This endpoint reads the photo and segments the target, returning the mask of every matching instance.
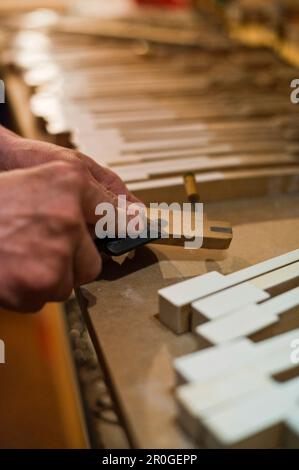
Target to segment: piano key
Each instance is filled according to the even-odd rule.
[[[230,287],[237,285],[266,273],[295,262],[299,260],[299,250],[294,251],[257,264],[231,274],[225,276],[215,272],[205,274],[159,290],[159,312],[161,321],[178,334],[188,331],[190,324],[190,314],[192,302]]]

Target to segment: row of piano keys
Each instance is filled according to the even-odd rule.
[[[298,132],[299,125],[297,109],[290,101],[290,84],[296,75],[296,69],[278,59],[273,52],[263,49],[250,49],[223,40],[196,48],[176,48],[133,41],[106,40],[95,36],[26,30],[16,33],[8,61],[21,72],[26,83],[32,90],[31,109],[41,123],[59,144],[72,145],[118,173],[135,193],[146,202],[161,200],[169,202],[184,199],[182,174],[193,169],[201,186],[201,196],[205,201],[297,191],[299,187]]]
[[[266,448],[283,447],[298,448],[299,440],[298,375],[299,353],[299,249],[226,275],[216,272],[209,272],[159,290],[159,319],[176,333],[185,333],[190,327],[195,336],[199,350],[175,359],[174,366],[178,384],[176,395],[178,406],[179,421],[190,436],[202,446],[213,448],[217,447]]]

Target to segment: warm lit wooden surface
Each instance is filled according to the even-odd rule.
[[[72,4],[66,0],[1,0],[0,5],[0,13],[13,13],[25,11],[33,10],[37,8],[51,8],[57,10],[65,10],[68,4]]]
[[[0,338],[5,342],[6,354],[6,364],[0,364],[0,448],[86,448],[87,442],[76,385],[70,359],[70,355],[62,313],[58,306],[53,304],[45,307],[41,313],[31,315],[0,311]]]
[[[89,446],[75,374],[71,357],[71,352],[64,321],[64,315],[60,306],[56,304],[49,304],[39,314],[29,315],[0,311],[0,338],[6,342],[6,364],[0,364],[0,448],[85,448]],[[29,96],[28,89],[13,75],[5,77],[6,91],[17,131],[22,135],[29,138],[44,139],[44,135],[39,129],[30,112],[28,101]]]

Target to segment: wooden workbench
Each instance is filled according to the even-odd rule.
[[[101,279],[81,289],[80,302],[88,323],[100,360],[104,367],[132,446],[144,448],[182,448],[194,445],[180,429],[176,421],[176,408],[173,391],[175,385],[172,364],[173,358],[194,351],[196,347],[195,340],[191,334],[177,336],[161,324],[157,316],[158,308],[157,289],[176,282],[191,275],[195,275],[214,270],[226,274],[297,248],[299,244],[299,194],[256,199],[230,201],[209,205],[209,215],[217,219],[229,219],[234,224],[234,239],[228,252],[219,252],[203,250],[196,252],[156,245],[152,245],[137,251],[134,259],[127,259],[120,264],[112,260],[105,264]]]

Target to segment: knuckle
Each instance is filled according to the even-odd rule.
[[[85,171],[84,164],[80,161],[74,158],[71,158],[67,160],[63,160],[54,162],[49,165],[51,170],[54,174],[56,180],[61,181],[67,184],[68,183],[75,187],[83,183],[85,178]]]
[[[85,185],[86,175],[86,171],[83,164],[79,161],[73,161],[68,163],[68,167],[65,172],[65,180],[71,187],[75,189],[79,189],[83,187]]]
[[[47,171],[52,171],[55,175],[57,174],[58,175],[62,174],[62,175],[68,170],[70,166],[70,162],[65,160],[57,160],[53,161],[44,166],[43,168],[49,170]]]
[[[70,151],[72,152],[72,157],[77,160],[82,164],[84,164],[85,156],[84,154],[79,151],[75,149],[75,150]]]
[[[100,170],[101,168],[92,158],[84,154],[77,150],[74,150],[73,153],[74,158],[84,167],[84,171],[88,171],[92,169],[96,169]]]
[[[83,160],[77,156],[78,154],[74,153],[76,154],[73,154],[71,159],[70,160],[71,165],[75,168],[80,172],[84,172],[86,170],[86,166]]]

